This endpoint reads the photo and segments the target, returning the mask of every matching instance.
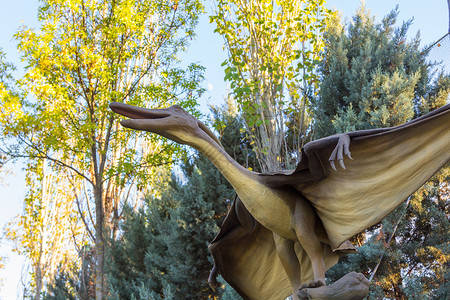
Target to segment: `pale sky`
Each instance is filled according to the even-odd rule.
[[[409,31],[411,38],[419,29],[421,33],[422,45],[429,45],[444,35],[448,30],[448,8],[446,0],[431,0],[427,1],[409,0],[366,0],[366,5],[376,17],[378,21],[393,9],[397,3],[400,9],[399,22],[414,18],[414,22]],[[223,41],[219,35],[213,33],[214,28],[213,24],[209,24],[207,16],[202,16],[197,31],[198,37],[192,44],[187,54],[183,55],[183,62],[197,62],[206,67],[206,79],[205,86],[207,90],[206,96],[201,99],[201,110],[206,111],[206,104],[221,104],[226,94],[226,85],[223,80],[224,75],[223,68],[219,66],[227,56],[222,47]],[[20,26],[37,27],[37,13],[38,1],[12,0],[0,0],[0,46],[6,54],[6,60],[15,64],[18,68],[17,74],[21,74],[23,69],[13,36]],[[0,224],[1,228],[16,215],[20,213],[25,192],[24,187],[24,177],[20,163],[15,165],[11,164],[7,166],[13,174],[0,173]],[[8,256],[8,261],[5,269],[0,271],[2,282],[0,289],[0,300],[19,299],[22,288],[20,282],[20,274],[25,265],[24,259],[11,252],[10,244],[1,241],[0,250],[0,256]],[[342,14],[344,18],[350,19],[360,4],[360,0],[328,0],[328,7],[338,9]],[[209,12],[212,5],[209,1],[206,5]]]

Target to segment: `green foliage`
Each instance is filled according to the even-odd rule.
[[[34,178],[38,169],[33,167],[38,160],[46,159],[52,171],[58,172],[61,180],[53,182],[53,190],[61,189],[64,182],[65,192],[57,195],[54,201],[63,201],[77,210],[85,228],[84,232],[73,239],[75,244],[88,243],[87,237],[96,245],[97,287],[96,299],[101,299],[104,293],[103,282],[103,256],[104,238],[115,234],[122,203],[129,201],[129,193],[138,195],[146,191],[156,170],[151,166],[167,164],[180,153],[180,147],[173,144],[161,143],[154,135],[143,135],[134,131],[120,129],[118,117],[108,107],[112,101],[125,102],[139,106],[161,107],[177,103],[191,111],[195,111],[196,101],[203,91],[199,84],[203,78],[203,67],[193,64],[184,69],[179,68],[177,55],[184,51],[193,37],[199,14],[203,11],[203,6],[199,0],[181,0],[174,3],[163,1],[144,1],[50,0],[41,2],[38,17],[40,24],[39,31],[22,27],[15,36],[18,41],[18,47],[27,66],[25,75],[14,83],[18,93],[4,93],[5,87],[1,85],[0,126],[1,130],[0,141],[3,152],[10,158],[26,157],[30,163],[27,171],[28,177]],[[32,186],[28,185],[30,197],[40,210],[44,206],[38,204],[43,198],[32,191]],[[25,219],[33,216],[33,206],[26,204]],[[21,235],[23,241],[29,239],[38,250],[40,246],[31,238],[35,235]],[[39,222],[34,222],[33,231],[39,234]],[[27,248],[27,256],[33,259],[37,256]],[[38,180],[34,180],[35,186],[44,185]],[[75,251],[79,245],[73,245],[71,250]],[[5,69],[3,62],[0,69]]]
[[[229,285],[226,282],[220,275],[218,278],[218,282],[222,284],[223,288],[223,292],[220,297],[221,300],[240,300],[242,299],[238,293]]]
[[[325,35],[327,42],[325,49],[325,57],[321,64],[320,71],[322,75],[319,97],[314,104],[316,120],[315,131],[318,138],[347,130],[355,130],[399,125],[411,119],[415,114],[415,103],[417,108],[424,98],[430,98],[430,81],[429,66],[424,59],[426,55],[418,50],[420,41],[418,36],[409,43],[406,36],[411,21],[405,22],[399,27],[395,27],[398,10],[393,11],[383,19],[382,23],[376,24],[374,18],[369,15],[363,5],[357,12],[346,31],[341,25],[338,19],[334,20],[333,24]]]
[[[15,35],[19,42],[19,48],[28,64],[28,71],[20,83],[21,87],[31,92],[37,100],[23,98],[15,99],[16,103],[2,103],[4,108],[2,112],[4,133],[22,140],[27,148],[20,152],[10,151],[11,155],[27,154],[33,157],[53,157],[51,153],[58,152],[65,154],[57,161],[62,165],[67,164],[82,177],[94,182],[87,173],[91,172],[90,167],[97,155],[98,169],[102,163],[108,167],[104,172],[110,176],[122,174],[129,179],[130,175],[136,176],[141,182],[149,179],[139,167],[143,161],[147,162],[168,160],[174,149],[166,147],[165,151],[155,151],[143,153],[128,146],[129,142],[137,136],[134,132],[117,131],[115,117],[107,107],[111,101],[125,101],[140,106],[167,106],[175,102],[191,109],[196,105],[196,99],[203,90],[198,85],[202,78],[200,66],[192,65],[185,71],[174,66],[177,54],[185,48],[193,35],[192,31],[197,22],[198,14],[202,9],[201,3],[194,1],[181,1],[175,11],[167,2],[144,2],[137,4],[127,1],[115,1],[111,3],[100,1],[53,1],[43,3],[40,9],[39,19],[42,25],[39,33],[25,27]],[[118,151],[122,152],[121,159],[115,163],[109,157]],[[122,187],[128,180],[119,176],[115,176],[116,183]],[[141,171],[134,174],[129,174],[131,169]]]
[[[47,286],[42,295],[42,299],[47,300],[78,299],[95,299],[95,267],[93,257],[93,248],[89,246],[85,246],[80,250],[81,256],[81,262],[80,264],[68,262],[63,263],[58,266],[57,273],[51,282],[47,282]],[[33,298],[36,298],[35,294]]]
[[[394,10],[378,25],[363,6],[357,12],[351,23],[343,28],[337,18],[326,34],[325,58],[321,64],[321,78],[319,98],[315,103],[315,131],[318,137],[342,132],[399,125],[445,104],[450,94],[448,75],[431,73],[430,64],[426,62],[426,53],[419,50],[419,36],[409,42],[405,37],[411,22],[405,22],[400,27],[395,26],[398,10]],[[440,284],[448,287],[448,273],[450,224],[448,219],[449,213],[447,205],[449,198],[449,170],[447,166],[420,190],[410,197],[409,206],[402,205],[384,219],[382,223],[355,237],[353,241],[359,245],[359,254],[345,257],[334,267],[328,271],[327,276],[332,282],[351,271],[363,272],[368,278],[372,274],[377,263],[382,260],[371,286],[371,291],[368,299],[392,298],[399,299],[441,299],[436,295],[446,295]],[[390,239],[395,230],[395,237]]]
[[[0,47],[0,91],[2,92],[1,97],[4,97],[3,92],[7,92],[10,87],[9,84],[12,79],[11,72],[16,69],[15,68],[12,64],[5,61],[5,54],[2,50]]]
[[[70,285],[75,285],[75,283],[71,282],[71,278],[69,277],[67,278],[64,273],[59,273],[56,279],[55,278],[55,283],[51,286],[49,288],[48,294],[43,295],[43,299],[48,300],[75,300],[76,298],[73,293],[70,292],[70,288],[67,287],[68,283]]]
[[[221,65],[225,66],[225,80],[230,82],[231,92],[241,109],[249,136],[263,171],[274,171],[284,168],[292,168],[291,159],[298,154],[306,128],[303,124],[307,117],[305,113],[308,97],[314,94],[317,80],[314,71],[320,59],[320,52],[323,47],[322,33],[325,28],[331,12],[324,8],[324,1],[309,1],[301,0],[276,2],[253,0],[219,0],[215,14],[209,18],[218,27],[215,31],[224,37],[229,58]],[[291,144],[285,143],[288,128],[297,130],[293,136],[300,136],[299,139],[290,139]]]
[[[107,265],[108,281],[111,292],[111,299],[131,299],[135,297],[140,300],[139,296],[146,291],[154,291],[155,295],[162,294],[163,286],[161,278],[162,274],[167,272],[163,255],[167,251],[167,247],[162,239],[167,233],[164,223],[168,221],[168,212],[171,208],[171,204],[163,201],[159,201],[155,200],[151,202],[147,202],[147,208],[142,208],[134,213],[131,207],[127,207],[124,212],[125,221],[121,225],[122,236],[117,241],[111,241],[111,245],[108,249],[108,261]]]
[[[74,240],[78,239],[83,226],[78,218],[72,202],[63,200],[71,190],[69,184],[61,172],[52,172],[46,159],[27,164],[26,184],[30,189],[24,199],[22,215],[18,216],[5,227],[5,238],[13,242],[13,251],[26,256],[32,268],[30,285],[35,295],[41,294],[44,282],[52,283],[54,275],[58,272],[63,272],[71,276],[70,262],[77,261],[77,256],[71,248]]]
[[[15,94],[11,87],[12,77],[11,73],[15,68],[13,65],[5,61],[5,54],[0,47],[0,99],[5,99],[15,97]],[[4,163],[6,162],[7,158],[0,149],[0,170]],[[1,100],[1,102],[7,102],[2,100]]]
[[[218,133],[220,137],[220,140],[226,152],[241,165],[252,170],[256,171],[260,170],[255,152],[252,149],[251,142],[244,133],[244,123],[243,116],[238,113],[238,109],[234,103],[233,99],[228,98],[224,107],[211,107],[212,117],[212,126]]]

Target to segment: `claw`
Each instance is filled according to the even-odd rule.
[[[345,170],[346,170],[346,167],[345,167],[343,159],[339,159],[339,163],[341,167]]]
[[[333,170],[337,171],[337,170],[335,166],[334,160],[330,160],[330,164],[333,169]]]
[[[351,153],[349,150],[350,140],[349,136],[345,134],[341,134],[340,136],[339,134],[339,139],[337,144],[330,156],[329,158],[330,164],[333,169],[333,170],[337,171],[336,167],[335,162],[337,159],[339,161],[339,165],[343,168],[342,169],[346,170],[346,168],[344,162],[344,156],[346,156],[352,160]]]
[[[216,291],[219,286],[219,284],[217,280],[218,271],[215,265],[214,265],[210,273],[208,280],[209,285],[214,292],[216,292]]]
[[[300,299],[311,299],[308,289],[312,288],[317,288],[322,286],[326,286],[325,282],[322,280],[315,280],[317,281],[312,280],[307,283],[303,283],[302,286],[301,284],[297,291],[297,295],[299,298]]]
[[[297,295],[300,300],[309,299],[310,299],[310,296],[307,289],[300,289],[297,293]]]
[[[215,292],[216,292],[218,287],[219,287],[219,283],[214,279],[213,281],[208,281],[208,283],[211,289]]]

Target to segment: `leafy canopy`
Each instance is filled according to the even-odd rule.
[[[302,142],[296,138],[293,143],[288,145],[286,139],[286,132],[288,128],[288,119],[295,120],[289,128],[300,128],[300,137],[305,133],[305,127],[301,127],[305,118],[306,97],[312,93],[316,84],[315,68],[320,59],[320,53],[324,45],[321,36],[326,27],[331,12],[324,7],[324,1],[294,0],[296,1],[225,0],[219,0],[215,14],[209,19],[217,25],[216,31],[224,37],[226,48],[229,54],[228,59],[222,64],[226,66],[224,79],[230,82],[231,92],[243,112],[247,130],[257,154],[263,171],[271,171],[292,167],[291,159],[297,155]],[[297,112],[301,113],[295,118],[290,117]]]

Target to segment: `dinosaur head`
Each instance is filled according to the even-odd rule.
[[[221,147],[221,144],[211,131],[201,122],[187,112],[180,105],[174,105],[168,108],[160,109],[150,109],[137,107],[117,102],[112,102],[109,107],[115,112],[123,116],[130,118],[121,121],[122,126],[132,129],[146,131],[158,134],[178,143],[187,144],[194,138],[205,138],[209,137]]]

